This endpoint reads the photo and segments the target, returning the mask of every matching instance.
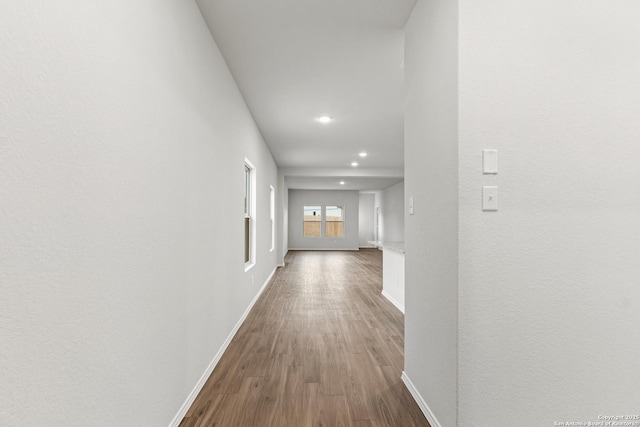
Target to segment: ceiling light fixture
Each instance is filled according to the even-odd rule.
[[[332,121],[332,118],[328,116],[320,116],[322,117],[318,117],[316,120],[321,123],[326,124]]]
[[[355,167],[358,166],[358,162],[355,162],[355,161],[351,163],[351,166]]]
[[[345,185],[345,182],[344,181],[340,181],[339,184],[341,185]]]
[[[363,158],[366,157],[367,157],[367,153],[365,152],[361,152],[360,151],[359,156]]]

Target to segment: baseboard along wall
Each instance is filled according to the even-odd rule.
[[[435,415],[426,402],[422,397],[415,386],[409,378],[405,371],[403,371],[401,378],[407,388],[411,394],[421,410],[427,419],[431,427],[443,427],[437,419]]]
[[[246,319],[251,310],[271,280],[276,271],[281,266],[276,266],[257,293],[218,351],[215,355],[189,395],[169,425],[169,427],[179,427],[180,423],[202,389],[234,337]]]
[[[357,251],[360,249],[358,248],[292,248],[289,250],[294,251]]]
[[[404,314],[405,314],[405,309],[403,305],[401,304],[395,299],[389,295],[386,291],[382,290],[381,293],[382,295]]]

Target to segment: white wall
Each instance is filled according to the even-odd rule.
[[[372,192],[374,195],[374,235],[376,235],[376,239],[380,241],[383,237],[384,226],[382,222],[383,218],[381,212],[382,206],[382,190]]]
[[[285,264],[284,259],[288,251],[288,201],[289,191],[287,186],[286,179],[281,170],[278,170],[278,188],[276,200],[276,207],[277,237],[276,241],[277,245],[277,261],[279,265],[284,266]]]
[[[368,241],[373,241],[375,236],[374,221],[375,209],[374,207],[375,197],[373,193],[361,193],[359,196],[359,247],[369,247],[372,245]]]
[[[640,406],[640,328],[640,102],[640,32],[637,25],[640,3],[624,0],[611,2],[555,1],[517,2],[502,0],[481,3],[460,0],[460,259],[459,426],[510,426],[519,423],[531,426],[550,426],[556,421],[597,421],[597,415],[638,414]],[[499,212],[492,213],[480,211],[481,185],[499,186]],[[481,152],[483,148],[499,149],[499,174],[495,177],[481,175]]]
[[[405,258],[404,253],[399,252],[387,246],[383,251],[383,286],[382,295],[389,299],[403,314],[405,311]]]
[[[405,216],[404,195],[404,182],[402,182],[383,190],[374,191],[374,215],[375,217],[375,209],[379,207],[379,233],[378,240],[387,241],[404,241]],[[374,227],[376,226],[374,217]]]
[[[382,238],[379,240],[390,241],[404,241],[405,214],[404,203],[404,181],[381,191],[379,201],[380,201],[381,229]]]
[[[293,250],[306,249],[330,249],[357,250],[359,238],[359,191],[341,190],[326,191],[316,190],[289,190],[288,203],[289,207],[288,222],[288,234],[289,248]],[[344,238],[304,238],[303,233],[303,205],[332,205],[343,206],[345,210]]]
[[[405,126],[405,192],[407,197],[415,197],[415,214],[406,216],[405,251],[405,372],[442,426],[451,427],[456,425],[456,372],[457,316],[458,198],[457,177],[458,161],[457,136],[457,3],[449,0],[419,0],[405,28],[405,81],[406,93]],[[484,426],[492,423],[475,423],[462,426]]]
[[[503,0],[481,4],[471,1],[450,2],[442,0],[419,0],[406,28],[405,70],[408,94],[406,116],[406,195],[416,197],[416,215],[406,217],[406,303],[405,371],[442,426],[511,426],[519,422],[531,426],[548,426],[557,421],[598,421],[598,415],[636,414],[640,395],[637,355],[640,351],[640,298],[638,254],[640,250],[640,129],[637,118],[640,107],[639,58],[640,34],[635,27],[640,8],[636,2],[515,2]],[[499,174],[493,177],[481,174],[483,148],[499,149]],[[499,186],[499,211],[481,211],[481,186]],[[456,319],[458,343],[456,374]],[[456,284],[460,295],[456,308]]]
[[[278,185],[275,165],[194,2],[159,1],[152,4],[119,0],[99,3],[63,0],[54,2],[4,2],[0,20],[0,302],[0,424],[28,426],[166,426],[171,421],[276,263],[276,252],[270,253],[269,185]],[[245,155],[256,165],[258,181],[258,264],[245,275],[243,259],[243,162]]]

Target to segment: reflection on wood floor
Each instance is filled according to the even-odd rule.
[[[182,422],[181,427],[204,426],[272,426],[276,427],[337,426],[430,426],[400,379],[403,366],[403,315],[380,294],[382,277],[381,252],[376,249],[356,251],[291,251],[286,258],[286,267],[279,269],[228,348]]]

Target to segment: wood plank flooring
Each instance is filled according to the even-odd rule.
[[[382,266],[380,250],[374,249],[355,251],[290,251],[286,258],[286,267],[278,270],[231,343],[180,425],[184,427],[218,426],[227,427],[283,427],[340,426],[367,427],[390,426],[404,427],[429,425],[400,378],[403,367],[403,315],[381,295]]]

